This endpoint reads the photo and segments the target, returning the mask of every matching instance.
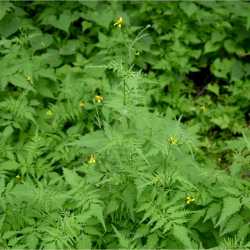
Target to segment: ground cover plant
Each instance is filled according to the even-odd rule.
[[[0,3],[0,216],[0,249],[161,249],[250,249],[250,244],[250,104],[250,4],[242,1],[232,2],[198,1],[189,2],[119,1],[5,1]]]

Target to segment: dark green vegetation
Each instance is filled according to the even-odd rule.
[[[115,2],[46,2],[35,1],[31,2],[0,2],[0,144],[0,248],[44,249],[125,248],[211,249],[250,248],[250,130],[250,4],[241,2]]]

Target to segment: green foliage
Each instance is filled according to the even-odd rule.
[[[249,122],[250,52],[249,40],[250,18],[250,8],[247,2],[211,2],[205,1],[185,2],[77,1],[34,1],[27,3],[23,1],[7,2],[0,3],[0,210],[0,248],[47,249],[135,249],[150,249],[154,248],[171,249],[228,249],[235,248],[248,249],[250,245],[250,186],[249,182],[250,146]]]

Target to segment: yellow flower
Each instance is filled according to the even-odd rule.
[[[177,138],[175,136],[171,136],[168,141],[170,145],[171,144],[176,145],[178,142]]]
[[[119,17],[114,24],[114,26],[118,26],[116,27],[120,28],[124,25],[124,21],[122,17]]]
[[[81,100],[79,104],[80,108],[84,108],[85,107],[85,103],[82,101]]]
[[[54,113],[50,110],[49,109],[46,113],[48,117],[49,115],[51,117],[53,114]]]
[[[186,199],[186,204],[189,204],[195,201],[195,199],[193,197],[189,196],[187,196]]]
[[[95,155],[92,154],[89,159],[88,162],[90,164],[95,164],[96,163],[96,159]]]
[[[32,79],[30,75],[29,74],[26,78],[28,82],[29,80],[29,83]]]
[[[96,95],[95,97],[95,101],[99,103],[101,103],[103,101],[103,97],[99,95]]]

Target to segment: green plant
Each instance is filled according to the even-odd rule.
[[[250,241],[249,126],[249,44],[250,12],[249,5],[244,2],[139,2],[91,1],[65,2],[1,2],[0,21],[0,189],[0,248],[49,249],[161,248],[170,249],[194,249],[249,248]]]

